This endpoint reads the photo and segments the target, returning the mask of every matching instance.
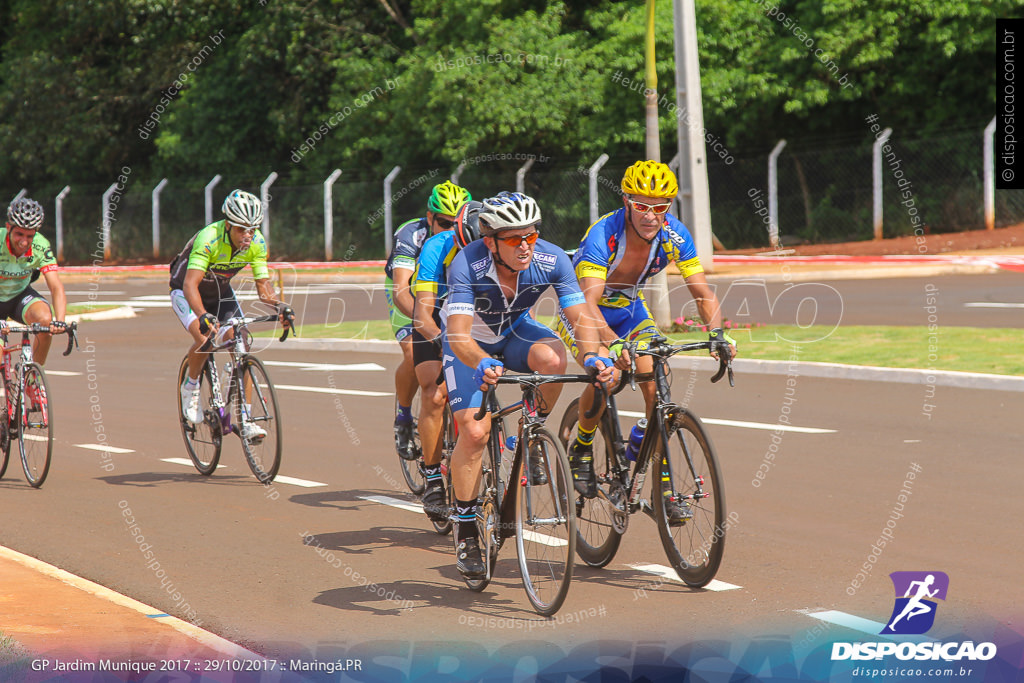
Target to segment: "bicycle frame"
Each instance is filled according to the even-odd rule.
[[[225,321],[222,325],[231,327],[234,336],[219,343],[213,343],[210,339],[200,350],[209,354],[207,362],[210,366],[212,403],[221,424],[222,434],[234,433],[240,436],[240,427],[232,423],[231,414],[227,407],[235,393],[236,384],[239,380],[242,365],[251,345],[251,335],[248,330],[248,325],[255,322],[264,322],[277,319],[276,314],[254,318],[234,317]],[[215,352],[228,349],[232,359],[230,376],[226,394],[229,399],[225,400],[221,390],[220,372],[217,366]],[[260,395],[260,401],[266,400]]]

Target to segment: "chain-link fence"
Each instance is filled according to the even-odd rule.
[[[984,228],[982,132],[954,133],[915,140],[892,136],[890,154],[882,158],[884,237],[914,233],[905,191],[909,190],[918,213],[931,233]],[[791,140],[778,159],[778,227],[783,245],[864,240],[873,237],[872,144],[819,148],[801,147],[799,140]],[[708,164],[713,232],[727,248],[767,247],[767,154],[744,157],[736,152],[734,164],[715,160]],[[544,238],[568,249],[575,248],[590,222],[589,162],[538,157],[524,177],[524,191],[539,200]],[[348,170],[333,185],[333,236],[330,253],[334,261],[385,259],[383,174]],[[292,185],[282,178],[270,187],[270,241],[273,260],[324,260],[324,185]],[[152,188],[157,183],[129,176],[111,211],[111,259],[118,262],[153,261]],[[161,193],[159,261],[168,262],[204,224],[204,179],[171,180]],[[88,263],[102,256],[102,185],[74,185],[64,201],[64,263]],[[433,186],[451,176],[451,167],[439,165],[403,168],[391,186],[393,230],[407,220],[425,215],[426,201]],[[458,179],[478,199],[516,188],[516,171],[523,166],[526,154],[495,154],[466,160]],[[597,176],[598,216],[621,206],[619,183],[623,170],[637,159],[619,154],[608,161]],[[995,207],[997,228],[1024,221],[1024,191],[997,191]],[[236,186],[258,194],[261,178],[223,178],[213,193],[214,220],[219,219],[222,197]],[[62,186],[37,188],[28,194],[42,202],[48,213],[43,233],[53,240],[53,199]],[[13,197],[19,188],[3,187],[1,196]],[[897,188],[897,170],[905,185]]]

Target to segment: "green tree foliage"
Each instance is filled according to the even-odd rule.
[[[374,177],[397,162],[407,167],[454,166],[467,157],[495,152],[526,152],[564,159],[592,160],[598,153],[643,154],[643,92],[612,80],[617,73],[640,84],[643,77],[644,3],[637,0],[328,0],[251,2],[151,0],[0,0],[0,170],[8,183],[107,182],[127,163],[137,175],[207,178],[213,171],[257,180],[273,169],[296,182],[314,182],[336,167]],[[993,104],[994,18],[1020,10],[1017,0],[697,0],[697,17],[706,128],[738,154],[771,146],[777,138],[858,141],[869,137],[862,117],[877,112],[888,126],[920,134],[952,127],[982,127],[991,116]],[[659,0],[657,7],[658,88],[666,103],[675,101],[672,2]],[[669,106],[661,106],[662,145],[666,153],[675,143],[675,118]],[[139,128],[159,114],[153,129]]]

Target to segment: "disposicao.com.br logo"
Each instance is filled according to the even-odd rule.
[[[895,594],[894,606],[890,618],[879,634],[889,636],[912,635],[922,635],[933,627],[938,604],[936,600],[946,600],[949,586],[949,575],[939,571],[905,571],[891,573]],[[986,661],[995,657],[997,649],[994,643],[986,642],[976,644],[972,641],[954,642],[886,642],[833,643],[831,660],[878,660],[890,655],[900,660]]]

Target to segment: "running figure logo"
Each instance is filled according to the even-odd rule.
[[[893,582],[896,596],[894,609],[887,625],[880,633],[907,635],[924,634],[931,628],[934,622],[937,604],[933,598],[946,600],[949,582],[948,575],[940,571],[914,572],[893,572],[890,576]]]

